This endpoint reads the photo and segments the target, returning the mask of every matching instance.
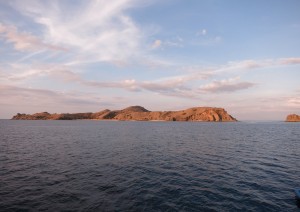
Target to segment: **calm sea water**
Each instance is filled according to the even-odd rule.
[[[158,211],[300,211],[292,189],[300,186],[300,123],[271,122],[267,123],[242,123],[157,122],[73,121],[24,121],[0,120],[0,211]]]

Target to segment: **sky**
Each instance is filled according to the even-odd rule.
[[[152,111],[163,110],[178,110],[194,107],[208,106],[225,108],[230,114],[239,120],[284,120],[287,115],[293,113],[300,114],[300,0],[243,0],[110,0],[0,0],[0,118],[10,118],[17,113],[32,113],[46,111],[52,113],[95,112],[105,109],[120,109],[133,105],[140,105]]]

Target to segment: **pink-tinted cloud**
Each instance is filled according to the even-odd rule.
[[[300,64],[300,58],[281,58],[279,61],[279,63],[285,65]]]
[[[44,42],[39,38],[27,32],[20,32],[15,26],[9,25],[5,25],[0,23],[0,39],[3,39],[5,42],[13,44],[14,48],[15,49],[19,51],[35,51],[43,49],[51,50],[56,51],[65,51],[66,49],[54,45],[48,44]]]
[[[200,89],[201,92],[217,93],[226,92],[233,92],[250,88],[254,86],[255,84],[256,83],[246,82],[240,82],[238,78],[234,78],[225,80],[217,81],[213,81],[213,82],[203,86]]]

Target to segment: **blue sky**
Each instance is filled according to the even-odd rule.
[[[296,0],[241,1],[237,0],[167,0],[163,1],[153,0],[75,0],[43,0],[0,0],[0,118],[8,118],[17,113],[31,113],[45,111],[52,113],[73,112],[94,112],[106,109],[120,109],[132,105],[141,105],[150,110],[178,110],[190,107],[203,106],[223,107],[238,120],[284,120],[289,113],[300,113],[300,1]]]

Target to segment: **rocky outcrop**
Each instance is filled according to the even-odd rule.
[[[103,120],[138,121],[197,121],[220,122],[227,122],[238,121],[227,113],[223,108],[205,107],[196,107],[178,111],[150,111],[140,106],[132,106],[121,110],[114,110],[112,111],[107,109],[96,113],[77,113],[71,114],[67,113],[61,114],[51,114],[47,112],[40,113],[36,113],[31,115],[19,113],[11,119],[18,120],[66,120],[89,119]]]
[[[300,115],[295,114],[291,114],[287,116],[286,121],[287,122],[300,122]]]

